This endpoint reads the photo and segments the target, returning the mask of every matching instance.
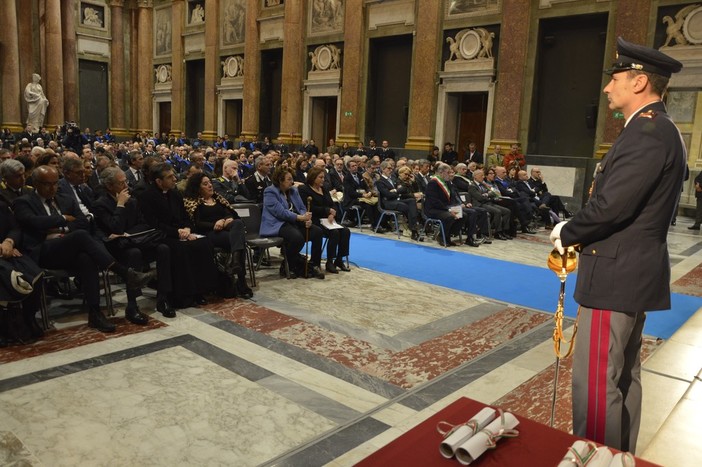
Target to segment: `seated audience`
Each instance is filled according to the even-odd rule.
[[[9,205],[13,204],[15,199],[20,196],[31,193],[34,190],[26,185],[25,174],[25,166],[19,161],[13,159],[9,159],[0,164],[0,177],[2,177],[2,183],[0,183],[0,195]]]
[[[255,172],[245,180],[245,185],[248,192],[249,199],[257,203],[263,203],[263,193],[266,187],[271,186],[271,180],[269,176],[271,168],[271,162],[269,158],[263,155],[259,155],[255,160]]]
[[[513,238],[508,233],[510,229],[511,211],[507,208],[499,205],[495,202],[500,195],[491,190],[484,182],[484,173],[481,169],[477,169],[473,174],[473,182],[469,188],[467,201],[474,207],[478,207],[486,209],[492,218],[492,227],[495,231],[494,237],[500,240],[509,240]]]
[[[459,235],[464,223],[464,219],[455,212],[449,209],[452,205],[452,200],[450,184],[450,174],[451,168],[448,164],[442,163],[437,163],[435,175],[429,182],[425,193],[424,212],[428,218],[437,219],[441,220],[446,237],[446,242],[445,244],[440,234],[436,237],[442,246],[458,246],[458,244],[452,241],[450,237]]]
[[[165,241],[171,251],[172,276],[173,280],[171,302],[176,308],[189,306],[193,303],[200,305],[207,303],[203,295],[216,290],[218,274],[213,258],[213,246],[208,239],[194,234],[191,230],[192,225],[185,210],[182,194],[175,188],[177,178],[171,167],[166,162],[151,166],[151,184],[138,196],[139,206],[146,221],[150,226],[165,233]]]
[[[539,167],[533,167],[530,172],[531,176],[526,180],[526,184],[535,191],[535,192],[540,198],[542,202],[558,215],[563,214],[565,218],[572,217],[572,213],[568,211],[559,196],[550,193],[546,184],[541,171]]]
[[[363,177],[358,172],[358,164],[356,160],[350,159],[347,165],[348,174],[344,178],[344,195],[343,202],[345,211],[349,209],[353,206],[360,206],[362,219],[365,216],[369,218],[371,222],[372,228],[375,228],[379,218],[379,213],[377,205],[378,197],[372,192],[373,184],[372,177],[366,172]],[[383,233],[388,231],[382,227],[378,226],[378,232]],[[349,215],[347,215],[347,221],[353,226],[353,221]]]
[[[506,155],[504,157],[502,166],[506,169],[508,169],[511,167],[515,167],[521,170],[526,168],[526,159],[524,155],[519,152],[519,144],[512,144],[510,152]]]
[[[62,196],[57,196],[58,172],[51,166],[40,166],[35,172],[36,191],[19,197],[15,201],[14,208],[17,219],[23,230],[23,253],[27,254],[43,268],[76,270],[88,309],[88,325],[103,332],[115,332],[115,325],[109,322],[100,309],[100,289],[98,273],[101,270],[111,270],[122,277],[129,288],[138,288],[144,285],[151,279],[151,275],[140,273],[117,262],[101,242],[93,238],[86,229],[88,222],[73,198]],[[126,317],[136,324],[145,324],[149,318],[139,313]]]
[[[311,198],[311,210],[313,224],[322,227],[323,236],[328,237],[326,271],[333,274],[337,274],[339,269],[346,271],[351,270],[344,264],[344,257],[349,255],[350,232],[348,228],[332,229],[327,228],[321,223],[322,219],[327,219],[330,224],[334,224],[336,215],[335,204],[328,189],[324,187],[325,175],[324,168],[314,167],[308,171],[306,184],[299,187],[299,193],[302,199],[306,200]]]
[[[308,212],[297,190],[294,186],[292,169],[280,167],[273,173],[272,184],[264,190],[264,203],[259,234],[263,237],[269,237],[273,236],[282,237],[285,241],[283,249],[289,265],[291,277],[313,277],[324,279],[324,274],[321,270],[322,228],[312,223],[312,213]],[[306,242],[307,236],[312,243],[311,258],[308,265],[306,258],[299,254]],[[286,273],[281,266],[281,276]]]
[[[168,297],[171,292],[171,267],[170,248],[159,237],[145,233],[141,240],[133,241],[124,234],[138,234],[150,230],[138,206],[136,198],[130,196],[125,173],[117,167],[107,167],[101,173],[101,184],[104,188],[101,196],[94,202],[93,209],[97,227],[105,236],[106,248],[117,258],[136,270],[141,269],[152,261],[156,260],[157,282],[156,310],[166,317],[171,318],[176,316],[176,312],[169,304]],[[127,307],[125,312],[127,316],[138,315],[140,311],[136,300],[140,293],[139,289],[127,288]],[[141,237],[137,235],[131,238]]]
[[[215,193],[214,188],[209,178],[203,173],[192,175],[188,180],[185,190],[185,207],[194,227],[196,233],[206,236],[216,248],[220,248],[230,253],[230,261],[227,268],[231,274],[236,295],[243,298],[252,298],[253,292],[246,283],[246,229],[244,223],[228,201],[220,193]]]
[[[381,175],[376,184],[381,202],[383,208],[400,212],[407,217],[409,227],[411,231],[411,237],[414,241],[419,239],[419,231],[417,207],[416,197],[408,195],[407,191],[403,185],[403,193],[400,193],[397,186],[397,182],[392,180],[391,176],[393,169],[393,165],[390,159],[386,159],[380,164]]]
[[[30,258],[19,251],[22,233],[9,206],[4,200],[0,199],[0,257],[0,301],[5,302],[7,310],[0,316],[0,343],[4,344],[13,341],[20,343],[26,343],[43,336],[43,331],[36,321],[36,314],[40,308],[40,302],[43,273],[37,264]]]
[[[238,170],[238,162],[234,160],[224,159],[221,163],[221,176],[212,180],[212,184],[215,191],[230,203],[245,202],[248,198],[248,193],[244,184],[239,177]]]

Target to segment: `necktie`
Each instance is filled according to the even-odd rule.
[[[56,203],[54,198],[46,200],[46,204],[48,205],[49,209],[51,215],[55,215],[59,216],[61,215],[59,210],[58,209]]]

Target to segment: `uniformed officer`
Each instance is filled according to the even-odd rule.
[[[620,110],[626,120],[623,130],[599,165],[589,202],[569,221],[559,223],[552,231],[551,240],[558,249],[579,245],[581,250],[575,297],[582,309],[573,362],[573,433],[624,451],[635,451],[641,416],[640,352],[645,311],[670,309],[670,267],[666,242],[667,232],[679,198],[685,169],[686,153],[680,133],[668,115],[662,100],[671,74],[681,70],[683,64],[657,50],[633,44],[619,38],[617,42],[617,60],[607,72],[612,78],[604,89],[611,110]]]

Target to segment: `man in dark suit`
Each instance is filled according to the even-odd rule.
[[[248,197],[248,193],[245,186],[238,177],[238,165],[237,161],[225,159],[222,164],[222,176],[213,179],[212,184],[215,191],[221,195],[230,203],[245,202]]]
[[[76,157],[65,157],[62,166],[63,178],[59,180],[58,189],[59,194],[74,199],[83,214],[91,221],[93,217],[92,209],[95,198],[93,191],[85,182],[85,173],[83,161]]]
[[[419,230],[416,198],[412,197],[403,199],[397,189],[397,183],[390,178],[393,171],[393,166],[391,162],[386,160],[381,163],[380,167],[381,171],[381,175],[376,184],[381,202],[384,209],[394,210],[400,212],[406,216],[410,227],[412,240],[419,240]]]
[[[347,163],[347,170],[348,174],[344,178],[344,196],[343,200],[344,210],[348,209],[352,206],[357,205],[361,208],[361,217],[367,216],[370,220],[373,228],[375,228],[379,217],[379,214],[377,205],[361,201],[361,199],[370,200],[373,196],[372,189],[358,172],[358,164],[356,160],[350,159]],[[378,226],[377,233],[383,233],[387,231],[383,227]],[[349,215],[346,216],[348,221]]]
[[[24,165],[20,162],[14,159],[9,159],[0,164],[0,177],[2,177],[2,181],[0,184],[0,196],[11,206],[17,197],[30,193],[34,190],[30,187],[26,186],[25,171]]]
[[[136,150],[129,151],[128,159],[128,163],[129,167],[125,171],[128,187],[132,189],[142,180],[143,174],[141,170],[143,165],[144,157],[140,151]]]
[[[446,142],[441,157],[441,161],[447,164],[451,165],[458,160],[458,153],[454,149],[453,144],[449,142]]]
[[[464,162],[467,164],[474,161],[477,165],[482,166],[484,162],[483,154],[478,151],[475,142],[470,142],[464,156]]]
[[[581,252],[574,298],[581,306],[579,331],[573,359],[573,434],[625,451],[635,452],[641,417],[642,396],[640,352],[646,311],[670,309],[670,265],[666,242],[667,233],[681,190],[685,170],[686,152],[680,133],[667,113],[663,98],[671,75],[681,70],[681,63],[657,50],[627,42],[620,37],[617,41],[618,58],[609,71],[611,80],[604,89],[611,110],[621,110],[625,119],[624,128],[598,166],[589,201],[571,220],[558,223],[551,233],[551,240],[562,255],[565,247],[578,246]]]
[[[329,172],[329,179],[331,184],[331,188],[339,192],[343,192],[344,182],[344,178],[348,175],[344,168],[344,163],[342,158],[338,158],[338,159],[334,161],[334,167]]]
[[[490,190],[484,183],[484,172],[481,170],[476,170],[473,174],[473,181],[469,187],[467,201],[474,207],[478,207],[486,209],[492,217],[492,225],[495,231],[495,238],[501,240],[511,240],[512,238],[508,233],[510,229],[511,213],[510,209],[496,204],[495,200],[497,195],[492,196]]]
[[[382,147],[378,153],[379,157],[380,155],[381,161],[387,159],[391,159],[395,160],[395,154],[393,149],[389,147],[389,143],[386,139],[382,141]]]
[[[57,195],[58,173],[52,166],[40,166],[33,172],[36,188],[35,192],[17,198],[14,205],[15,215],[24,232],[23,252],[27,254],[42,267],[52,269],[76,269],[81,281],[81,288],[89,309],[88,325],[103,332],[114,332],[115,327],[102,313],[99,306],[100,290],[98,274],[99,270],[111,270],[122,277],[130,288],[137,288],[146,284],[152,276],[137,272],[118,263],[108,252],[102,243],[93,238],[87,231],[88,223],[73,198]],[[145,324],[149,318],[139,314],[126,317],[136,324]]]
[[[137,233],[146,231],[150,228],[140,211],[136,198],[131,197],[126,182],[126,176],[122,170],[116,167],[107,167],[101,174],[102,183],[105,188],[103,195],[94,202],[94,212],[97,225],[101,232],[109,239],[106,243],[107,249],[131,267],[138,269],[143,267],[145,262],[156,261],[157,275],[157,296],[156,309],[165,317],[171,318],[176,316],[176,311],[169,305],[168,296],[172,292],[170,249],[165,243],[161,243],[134,245],[120,241],[118,237],[127,233]],[[141,313],[136,300],[140,294],[141,290],[127,288],[127,308],[125,312],[128,316]]]
[[[450,239],[452,235],[458,235],[461,231],[465,221],[463,217],[458,217],[458,213],[448,210],[452,205],[452,198],[450,182],[450,176],[451,168],[448,164],[442,163],[438,163],[435,175],[428,183],[425,195],[424,205],[423,209],[427,218],[438,219],[442,222],[446,243],[444,243],[443,239],[440,235],[437,240],[444,246],[459,246]]]
[[[417,162],[418,167],[418,171],[415,175],[415,180],[416,180],[420,190],[423,194],[426,190],[426,187],[428,183],[430,178],[429,174],[431,169],[431,165],[429,161],[425,159],[422,159]]]
[[[249,199],[258,203],[263,203],[263,190],[272,184],[269,175],[271,168],[271,164],[270,160],[267,156],[261,155],[255,159],[255,167],[256,171],[246,179],[245,184],[248,193]]]

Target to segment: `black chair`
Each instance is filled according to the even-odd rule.
[[[352,205],[347,208],[343,210],[343,213],[341,221],[342,225],[345,220],[347,215],[350,211],[354,211],[356,215],[357,221],[357,226],[362,232],[362,210],[360,205]]]
[[[43,279],[44,283],[41,289],[40,306],[42,325],[46,331],[52,326],[49,319],[49,312],[48,299],[46,293],[46,282],[53,280],[67,279],[74,276],[70,271],[62,269],[45,269]],[[107,316],[115,316],[116,313],[113,305],[111,284],[110,283],[108,270],[103,270],[100,273],[107,312]]]
[[[268,255],[268,249],[274,247],[283,247],[285,240],[281,237],[262,237],[259,235],[262,213],[261,205],[246,203],[231,205],[243,221],[246,228],[246,252],[252,286],[256,287],[255,271],[260,269],[264,254]],[[283,262],[287,278],[290,279],[289,265],[283,249]],[[255,266],[253,263],[253,249],[260,249],[261,253]]]
[[[392,216],[394,221],[395,227],[395,231],[399,240],[401,237],[401,233],[399,225],[399,221],[398,216],[402,215],[401,211],[397,211],[384,208],[383,203],[382,197],[378,196],[378,206],[380,214],[379,218],[374,231],[376,233],[382,222],[385,216]]]

